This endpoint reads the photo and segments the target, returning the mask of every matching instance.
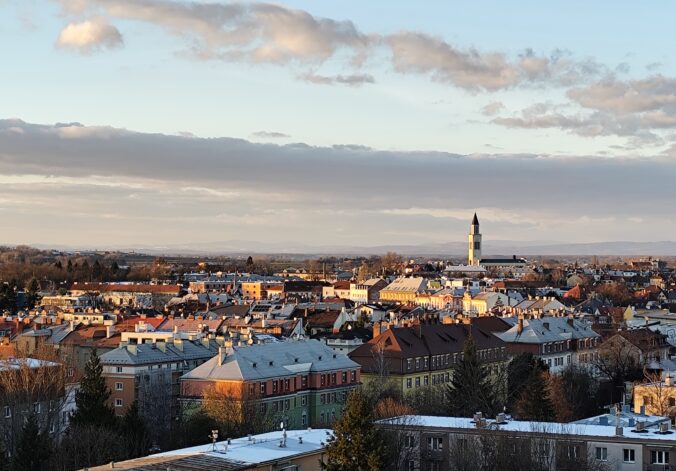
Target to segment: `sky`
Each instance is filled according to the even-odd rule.
[[[669,49],[676,35],[671,24],[676,5],[660,2],[425,1],[293,1],[278,3],[163,0],[0,0],[0,56],[4,64],[0,87],[0,243],[91,247],[170,246],[240,241],[315,246],[362,246],[441,243],[465,240],[474,210],[479,214],[487,248],[491,240],[573,242],[676,240],[676,63]]]

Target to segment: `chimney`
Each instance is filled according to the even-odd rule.
[[[227,354],[226,351],[225,347],[219,347],[218,352],[218,366],[222,366],[225,360]]]
[[[72,319],[69,323],[69,332],[73,332],[74,330],[74,322]]]
[[[175,338],[173,339],[173,343],[174,347],[178,349],[179,351],[183,351],[183,339],[179,338]]]
[[[137,355],[137,345],[135,344],[127,344],[126,347],[127,351],[131,354],[135,356]]]
[[[380,321],[376,321],[378,322],[374,322],[373,327],[373,338],[374,338],[378,337],[381,333],[381,325]]]
[[[672,379],[670,374],[667,374],[664,381],[665,386],[671,386],[672,384]]]
[[[155,343],[155,344],[160,351],[165,352],[166,352],[166,342],[162,341],[158,342]]]
[[[107,325],[106,328],[106,337],[107,339],[111,338],[115,330],[114,326],[110,325]]]
[[[550,330],[550,327],[549,322],[545,322],[544,321],[543,326],[546,330]]]
[[[519,316],[517,324],[517,334],[520,335],[523,331],[523,317]]]

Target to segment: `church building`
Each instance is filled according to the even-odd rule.
[[[485,268],[494,267],[525,267],[527,263],[525,259],[514,256],[511,258],[482,258],[482,236],[480,229],[479,221],[476,213],[474,213],[470,228],[468,239],[468,265],[473,266],[480,266]]]

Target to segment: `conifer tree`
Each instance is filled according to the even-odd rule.
[[[495,411],[495,400],[489,374],[486,368],[481,364],[477,355],[475,342],[470,334],[465,341],[462,359],[454,369],[452,379],[448,386],[447,392],[448,414],[457,417],[471,417],[476,411],[492,415]]]
[[[522,420],[543,421],[552,421],[555,417],[555,412],[549,392],[548,381],[548,372],[535,368],[532,372],[530,379],[524,387],[518,400],[515,406],[515,412],[518,418]]]
[[[144,456],[150,447],[150,442],[145,423],[139,413],[138,402],[134,401],[130,406],[122,419],[120,429],[121,435],[127,443],[126,449],[128,454],[127,458],[134,458]]]
[[[27,418],[21,432],[17,443],[16,452],[11,461],[11,467],[12,471],[41,471],[48,468],[49,463],[52,452],[51,439],[47,433],[41,433],[37,419],[32,413]]]
[[[71,425],[78,426],[87,425],[111,427],[115,425],[116,417],[113,411],[106,403],[109,398],[111,393],[102,375],[102,367],[96,349],[93,349],[89,359],[85,367],[85,372],[80,384],[80,389],[76,392],[75,400],[77,408],[71,419]]]
[[[386,469],[386,452],[384,443],[379,431],[375,428],[372,422],[373,417],[371,408],[364,394],[358,390],[351,393],[341,417],[334,423],[333,435],[329,440],[326,447],[327,455],[327,462],[322,464],[322,469],[326,471],[374,471]]]

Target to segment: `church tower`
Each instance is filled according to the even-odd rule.
[[[468,264],[478,266],[481,259],[481,239],[482,237],[480,232],[479,223],[476,213],[475,213],[472,221],[468,238],[469,243],[468,252]]]

